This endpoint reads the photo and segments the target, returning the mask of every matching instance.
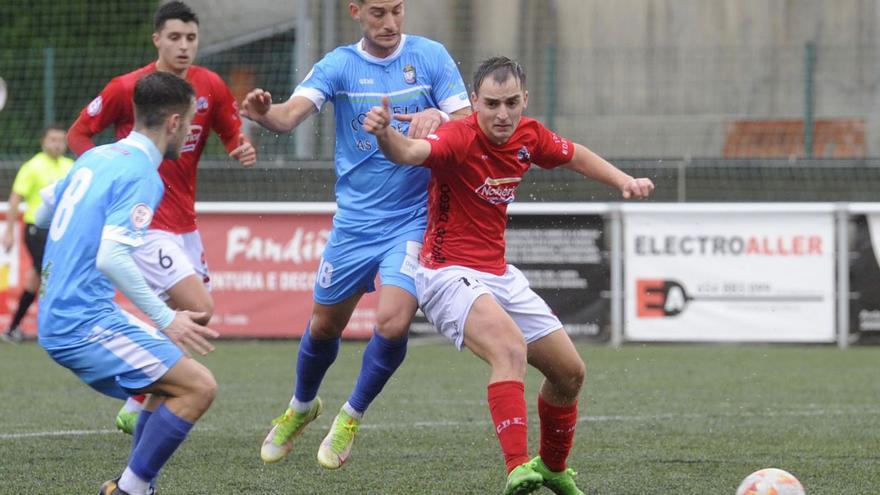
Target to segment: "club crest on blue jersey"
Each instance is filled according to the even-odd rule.
[[[416,70],[414,66],[408,63],[403,69],[404,77],[404,81],[408,84],[415,84],[417,81],[417,75]]]
[[[527,147],[526,146],[522,146],[518,152],[517,157],[520,162],[526,163],[530,163],[531,159],[530,153]]]

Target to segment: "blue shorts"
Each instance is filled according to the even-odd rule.
[[[419,228],[404,231],[394,235],[365,236],[361,233],[353,233],[344,229],[334,228],[323,253],[316,277],[313,296],[315,302],[325,305],[337,304],[360,292],[375,292],[375,279],[378,272],[382,284],[400,287],[416,297],[414,277],[418,264],[418,256],[421,249],[424,232],[423,225],[419,224]]]
[[[183,357],[182,351],[160,331],[122,310],[89,329],[89,337],[71,346],[46,349],[51,358],[74,373],[84,382],[96,390],[108,396],[124,399],[156,382]]]

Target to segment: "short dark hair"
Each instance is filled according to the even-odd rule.
[[[474,93],[478,93],[479,89],[486,78],[491,75],[496,83],[503,83],[512,75],[519,83],[520,87],[525,88],[526,82],[526,75],[524,70],[519,63],[507,57],[501,56],[496,56],[483,61],[479,66],[475,72],[473,82],[473,89]]]
[[[168,116],[174,113],[185,114],[189,109],[195,94],[193,87],[184,79],[169,73],[156,71],[139,79],[135,86],[133,98],[136,124],[149,128],[154,128],[160,126]]]
[[[188,5],[180,1],[171,1],[161,6],[156,12],[154,20],[154,32],[158,32],[162,30],[166,21],[175,19],[186,23],[193,22],[198,25],[199,21],[197,16]]]
[[[42,130],[40,137],[40,142],[42,142],[51,131],[60,131],[65,133],[67,132],[67,128],[56,122],[54,122],[45,126]]]

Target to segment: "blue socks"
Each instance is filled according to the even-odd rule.
[[[193,425],[193,424],[177,416],[163,404],[153,413],[148,418],[140,417],[135,434],[135,444],[128,468],[142,480],[149,481],[154,479],[162,467],[185,439]],[[142,415],[147,411],[141,411]]]
[[[296,382],[294,394],[295,399],[301,402],[308,402],[314,400],[326,372],[335,360],[338,354],[340,343],[340,338],[325,340],[313,340],[310,336],[310,322],[301,340],[298,355],[296,371]]]
[[[356,411],[360,413],[364,413],[371,403],[381,391],[389,379],[404,360],[406,354],[408,337],[394,340],[386,339],[374,330],[373,335],[364,351],[361,370],[354,390],[348,401],[349,405]]]
[[[139,412],[138,418],[132,438],[132,455],[140,440],[143,436],[143,432],[145,428],[148,421],[152,415],[152,411],[144,410]]]

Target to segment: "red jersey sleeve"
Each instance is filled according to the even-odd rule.
[[[241,129],[241,122],[237,103],[228,87],[225,83],[219,76],[215,76],[213,87],[214,91],[216,108],[213,120],[212,127],[218,135],[223,143],[226,150],[230,152],[239,146],[238,140]]]
[[[77,119],[68,131],[68,144],[72,152],[78,157],[96,145],[91,138],[108,127],[116,124],[117,120],[125,113],[126,105],[131,105],[130,100],[131,96],[126,90],[122,78],[114,78],[104,88],[81,112]]]
[[[432,134],[425,138],[431,146],[431,151],[428,157],[422,165],[428,168],[442,167],[450,163],[456,163],[458,160],[458,153],[463,152],[466,148],[466,141],[464,138],[464,132],[465,128],[463,120],[457,120],[442,125]]]
[[[566,138],[560,136],[544,127],[540,122],[535,121],[535,127],[538,137],[538,143],[535,151],[532,156],[532,163],[542,168],[549,169],[557,167],[568,163],[573,159],[574,149],[573,142]]]

